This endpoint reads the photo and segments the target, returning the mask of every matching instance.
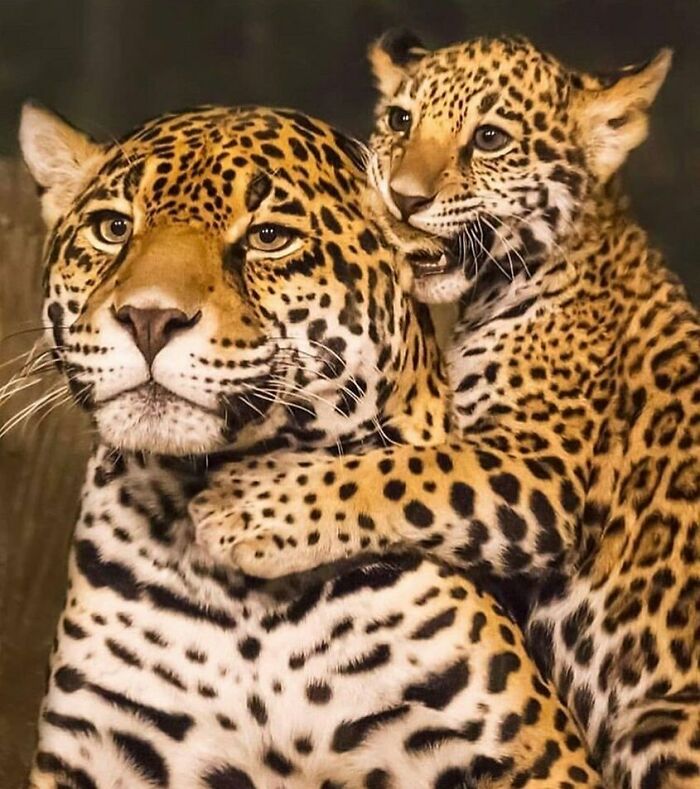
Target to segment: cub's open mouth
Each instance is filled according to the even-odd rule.
[[[441,250],[417,250],[407,254],[407,258],[417,279],[448,274],[452,273],[459,269],[463,269],[466,275],[471,276],[472,270],[476,268],[490,256],[490,252],[494,239],[494,230],[490,227],[484,227],[480,222],[476,221],[468,225],[461,231],[449,239],[441,239]]]
[[[411,266],[416,277],[419,278],[442,275],[452,272],[460,265],[460,260],[453,250],[446,246],[440,251],[426,251],[420,250],[409,253],[407,258]]]

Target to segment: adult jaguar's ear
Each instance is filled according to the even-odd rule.
[[[370,46],[369,53],[369,58],[374,76],[380,93],[387,98],[394,95],[400,84],[411,72],[428,51],[415,34],[405,30],[389,30]]]
[[[69,206],[100,161],[103,148],[55,114],[33,102],[26,102],[22,109],[19,133],[19,141],[23,157],[40,191],[43,219],[50,228]]]
[[[575,94],[574,106],[582,132],[588,160],[594,172],[604,183],[621,166],[630,151],[641,143],[647,136],[649,109],[662,85],[671,65],[672,53],[671,49],[662,49],[652,60],[639,66],[631,66],[611,75],[578,75],[574,78]]]

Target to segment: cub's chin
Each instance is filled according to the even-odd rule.
[[[224,423],[222,418],[176,396],[157,386],[150,385],[122,394],[98,407],[94,414],[98,429],[104,441],[118,449],[149,452],[176,456],[204,454],[220,449],[227,444],[223,431]]]
[[[412,292],[417,300],[429,304],[444,304],[457,302],[469,287],[469,282],[465,277],[461,267],[453,267],[434,273],[421,273],[415,272]]]

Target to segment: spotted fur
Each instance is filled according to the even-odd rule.
[[[574,723],[528,657],[520,631],[493,600],[450,568],[412,553],[389,554],[266,585],[216,562],[195,543],[186,503],[202,487],[204,468],[227,460],[218,448],[255,455],[246,467],[264,480],[281,448],[306,450],[305,458],[388,442],[444,440],[448,392],[427,314],[406,294],[404,270],[364,202],[366,189],[356,145],[319,121],[288,111],[212,108],[159,118],[115,144],[94,144],[44,110],[27,108],[20,133],[26,160],[44,192],[43,205],[50,229],[47,245],[46,312],[56,356],[79,401],[94,418],[102,439],[89,464],[70,561],[68,593],[54,648],[30,786],[79,789],[165,786],[177,789],[472,787],[600,786]],[[259,248],[265,223],[288,230],[292,242],[278,254]],[[312,523],[325,502],[310,492],[304,499]],[[305,487],[303,462],[295,485]]]
[[[361,550],[368,518],[372,549],[382,540],[418,546],[482,577],[508,579],[499,592],[518,611],[527,610],[526,590],[538,586],[528,617],[531,649],[574,713],[611,785],[627,789],[688,788],[700,783],[700,579],[697,574],[700,525],[700,324],[686,293],[629,215],[613,174],[646,133],[647,112],[668,70],[671,56],[663,51],[648,65],[605,77],[574,73],[521,39],[478,40],[429,53],[412,38],[393,37],[375,46],[372,56],[381,94],[370,170],[388,212],[445,241],[443,253],[423,255],[411,248],[418,296],[431,301],[462,299],[449,357],[456,427],[444,445],[389,447],[349,458],[321,460],[305,471],[303,488],[295,481],[294,458],[278,459],[267,485],[242,467],[231,469],[203,499],[202,528],[230,534],[232,558],[250,573],[268,577]],[[478,149],[478,131],[490,126],[505,133],[505,145],[495,152]],[[302,496],[309,490],[324,503],[321,517],[310,527]],[[237,497],[235,513],[223,512],[232,489]],[[308,531],[322,535],[309,547]],[[260,490],[270,493],[262,512]]]

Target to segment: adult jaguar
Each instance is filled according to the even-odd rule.
[[[528,657],[518,630],[488,597],[452,570],[410,553],[390,555],[267,586],[215,564],[194,544],[185,504],[202,483],[203,454],[225,446],[259,453],[253,465],[265,469],[275,447],[349,451],[362,443],[442,440],[448,396],[427,315],[404,291],[411,273],[402,268],[364,204],[365,187],[356,145],[321,122],[290,111],[210,108],[158,118],[115,144],[98,145],[44,110],[29,106],[24,113],[20,135],[25,158],[42,191],[42,207],[50,230],[46,250],[46,312],[56,357],[79,402],[89,409],[104,440],[90,462],[70,563],[69,589],[52,659],[31,786],[79,789],[166,786],[183,789],[457,787],[560,787],[599,785],[571,719]]]
[[[603,78],[572,72],[522,39],[478,40],[429,53],[411,36],[385,38],[371,53],[381,93],[371,172],[389,213],[446,242],[444,255],[415,256],[416,292],[425,301],[463,300],[449,359],[458,429],[448,443],[418,450],[403,446],[376,450],[352,459],[319,459],[296,485],[293,457],[277,459],[267,482],[256,476],[254,492],[244,463],[220,473],[217,486],[194,502],[203,540],[220,553],[227,550],[248,573],[270,577],[358,550],[361,519],[370,513],[377,527],[371,539],[419,546],[474,572],[538,582],[542,589],[530,615],[529,638],[533,652],[575,714],[610,784],[619,788],[690,787],[700,783],[700,332],[698,316],[681,286],[628,215],[613,176],[628,154],[646,135],[648,110],[671,65],[665,50],[647,65]],[[322,537],[308,545],[303,494],[310,491],[331,505],[311,528]],[[349,539],[338,541],[335,518],[356,526]],[[224,512],[232,486],[238,498],[234,512]],[[289,511],[301,522],[284,522]],[[259,491],[271,492],[262,506]],[[227,533],[233,543],[216,544]]]

